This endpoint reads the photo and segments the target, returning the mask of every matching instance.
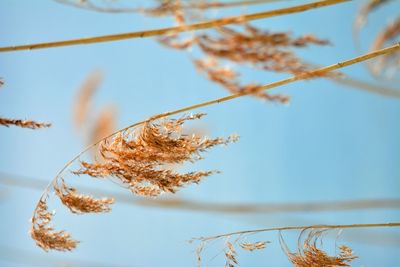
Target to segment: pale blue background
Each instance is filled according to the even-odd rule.
[[[201,123],[211,136],[225,136],[236,132],[242,137],[239,142],[226,148],[217,148],[205,155],[206,159],[187,169],[220,169],[222,173],[205,179],[201,184],[187,187],[177,195],[195,200],[228,202],[298,202],[400,197],[400,101],[337,85],[325,79],[295,83],[273,91],[290,94],[293,100],[289,106],[269,104],[248,97],[198,110],[209,114]],[[94,69],[103,69],[105,80],[96,96],[96,105],[111,103],[118,104],[120,128],[155,114],[226,95],[225,91],[198,74],[185,53],[164,48],[150,38],[99,44],[0,54],[0,76],[7,82],[0,92],[0,112],[3,117],[30,118],[54,123],[52,128],[34,131],[12,127],[0,129],[1,144],[0,171],[51,180],[60,168],[83,148],[84,143],[72,127],[72,108],[77,89],[86,76]],[[95,262],[94,266],[196,266],[195,247],[186,243],[189,238],[251,228],[324,223],[362,223],[400,221],[400,212],[392,209],[351,212],[336,212],[233,216],[145,208],[116,203],[111,214],[82,216],[69,215],[57,202],[56,228],[68,230],[83,243],[72,253],[46,253],[37,248],[27,233],[29,229],[29,218],[40,195],[39,191],[1,186],[0,266],[68,266],[90,266],[84,261]],[[1,0],[0,5],[0,46],[31,43],[156,28],[173,24],[171,20],[150,18],[135,14],[101,14],[61,5],[51,1]],[[254,24],[270,30],[292,31],[296,34],[313,33],[322,38],[329,38],[334,46],[308,48],[300,52],[307,59],[319,64],[331,64],[357,55],[352,38],[352,23],[361,0],[303,13],[262,20]],[[340,240],[351,246],[360,257],[353,266],[400,266],[400,229],[371,229],[365,230],[344,231]],[[251,254],[240,253],[241,266],[291,266],[280,250],[277,233],[254,236],[254,240],[270,240],[274,242],[265,250]],[[368,29],[361,33],[364,52],[379,29],[400,11],[400,1],[396,1],[373,14]],[[245,79],[268,83],[287,76],[247,70]],[[289,1],[233,11],[225,10],[223,14],[235,14],[276,8],[306,1]],[[207,262],[224,245],[220,243],[205,252],[204,266],[223,266],[223,256]],[[374,81],[360,64],[343,69],[347,74],[368,81]],[[285,233],[286,239],[294,249],[298,233]],[[81,184],[93,186],[97,181],[81,178]],[[103,183],[105,187],[124,192],[111,183]],[[332,249],[334,240],[326,238],[325,246]]]

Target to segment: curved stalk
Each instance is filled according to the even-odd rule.
[[[294,230],[317,229],[339,229],[362,228],[367,228],[390,227],[400,227],[400,222],[392,222],[390,223],[380,223],[358,224],[348,224],[326,225],[316,225],[294,226],[280,227],[251,230],[247,230],[234,232],[223,234],[207,237],[194,238],[193,240],[198,240],[203,242],[231,236],[247,234],[251,234],[263,232],[278,231]]]

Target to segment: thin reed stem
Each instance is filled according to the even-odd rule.
[[[244,92],[242,93],[234,94],[197,104],[172,111],[156,115],[150,118],[133,124],[115,132],[87,147],[72,159],[62,168],[51,182],[46,187],[40,199],[43,201],[47,199],[49,190],[68,168],[85,153],[103,141],[121,132],[143,124],[151,120],[154,120],[185,112],[193,110],[198,108],[220,103],[254,93]],[[301,80],[318,77],[328,72],[367,60],[382,55],[391,53],[400,49],[400,43],[395,44],[395,45],[382,49],[365,54],[357,57],[328,66],[316,69],[312,71],[275,82],[260,87],[259,91],[267,90]],[[40,200],[34,211],[33,215],[35,214],[40,202]]]
[[[316,225],[294,226],[267,228],[252,230],[247,230],[234,232],[223,234],[207,237],[203,237],[195,238],[192,240],[207,241],[227,237],[238,235],[259,233],[261,232],[280,231],[293,230],[316,229],[340,229],[363,228],[367,228],[390,227],[400,227],[400,222],[392,222],[390,223],[380,223],[358,224],[348,224],[326,225]]]
[[[116,41],[137,38],[141,38],[157,36],[172,33],[186,32],[195,30],[199,30],[227,25],[230,24],[234,24],[261,19],[283,15],[296,13],[306,11],[312,9],[333,5],[351,1],[349,0],[323,0],[315,2],[269,11],[229,17],[209,21],[186,25],[152,30],[133,32],[100,36],[67,40],[51,42],[23,45],[0,47],[0,52],[6,52],[26,50],[41,49],[77,45],[98,43]]]

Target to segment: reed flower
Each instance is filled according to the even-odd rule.
[[[329,267],[351,267],[350,263],[358,257],[354,255],[352,249],[347,246],[343,245],[339,247],[340,252],[337,255],[331,256],[320,248],[318,248],[317,244],[323,232],[327,230],[311,230],[308,236],[305,240],[301,246],[300,241],[302,234],[308,229],[304,229],[300,235],[299,240],[299,246],[297,252],[290,252],[283,239],[281,234],[280,237],[280,241],[284,251],[287,256],[292,263],[296,267],[322,267],[320,266]]]
[[[187,116],[174,120],[165,120],[158,122],[150,120],[138,129],[122,132],[113,137],[111,141],[105,140],[100,146],[100,152],[102,156],[101,162],[90,163],[85,161],[81,161],[81,168],[73,173],[78,174],[85,174],[95,177],[101,178],[110,176],[115,178],[124,185],[128,187],[133,193],[146,196],[156,196],[163,192],[169,192],[174,193],[179,188],[187,184],[200,182],[201,179],[216,172],[214,171],[198,171],[181,174],[169,169],[163,168],[167,164],[181,164],[187,161],[193,162],[202,158],[201,153],[217,145],[226,144],[233,141],[236,141],[237,137],[233,136],[227,139],[219,138],[210,139],[201,137],[196,135],[185,135],[181,133],[183,123],[188,120],[200,119],[204,114],[196,114]]]

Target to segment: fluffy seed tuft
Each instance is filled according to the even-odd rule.
[[[280,240],[284,251],[294,266],[299,267],[318,267],[322,266],[327,267],[351,267],[350,263],[358,257],[354,255],[352,250],[346,246],[339,246],[340,254],[333,256],[328,255],[325,251],[317,247],[317,243],[321,235],[325,230],[311,230],[307,238],[304,242],[302,247],[298,247],[298,252],[296,253],[290,252],[283,239],[280,235]],[[304,233],[304,229],[302,233]],[[299,238],[301,238],[301,234]]]
[[[202,159],[201,153],[215,146],[235,142],[238,137],[232,136],[226,139],[220,138],[209,139],[198,136],[194,134],[190,135],[182,134],[182,126],[184,122],[190,120],[199,119],[205,114],[195,114],[176,119],[170,119],[158,120],[150,119],[139,128],[122,132],[118,134],[110,140],[102,143],[100,147],[100,152],[103,158],[93,163],[82,161],[80,170],[73,171],[76,174],[85,174],[93,177],[97,177],[101,178],[109,176],[115,178],[121,183],[129,188],[133,193],[145,196],[156,196],[163,192],[168,192],[173,193],[180,188],[188,184],[195,183],[199,183],[201,179],[216,172],[217,171],[198,171],[181,174],[169,169],[164,168],[168,164],[182,164],[188,161],[193,162]]]
[[[68,232],[62,231],[55,231],[53,227],[50,224],[53,217],[53,214],[49,212],[46,202],[44,200],[40,200],[36,208],[35,213],[31,220],[32,222],[32,227],[30,231],[31,236],[35,241],[37,245],[46,251],[51,250],[66,251],[70,251],[76,248],[78,241],[74,240]]]

